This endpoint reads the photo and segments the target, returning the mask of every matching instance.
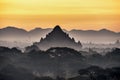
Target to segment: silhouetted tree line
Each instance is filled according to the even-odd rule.
[[[36,77],[35,80],[120,80],[120,67],[112,68],[108,68],[104,69],[96,66],[90,66],[92,67],[87,67],[89,68],[79,70],[78,73],[79,75],[75,77],[72,78],[68,78],[66,79],[62,77],[57,76],[57,78],[55,79],[50,78],[52,77]]]
[[[97,66],[91,66],[89,67],[84,69],[80,69],[78,72],[78,76],[74,77],[67,78],[56,76],[58,77],[54,78],[48,76],[44,76],[42,77],[33,75],[29,73],[27,73],[23,70],[25,69],[15,70],[14,71],[13,73],[11,69],[11,75],[10,73],[9,75],[10,71],[9,69],[8,72],[6,68],[6,72],[5,74],[1,74],[1,71],[0,74],[0,80],[120,80],[120,67],[110,68],[108,68],[104,69]],[[11,67],[7,69],[13,68],[12,69],[14,68],[10,66]]]
[[[120,80],[120,67],[110,68],[108,68],[104,69],[97,66],[91,66],[85,69],[81,69],[78,71],[79,75],[79,76],[67,79],[70,80]]]
[[[37,49],[33,49],[37,47],[35,47],[31,49],[29,47],[29,50],[25,52],[23,52],[16,48],[14,48],[0,47],[0,80],[120,80],[120,49],[118,48],[113,49],[113,51],[109,52],[105,55],[101,55],[96,53],[91,55],[84,56],[79,52],[73,49],[67,48],[51,48],[46,51],[42,51]],[[66,76],[65,72],[66,72],[68,71],[70,72],[68,73],[77,77],[69,76],[69,78],[66,78]],[[47,74],[55,75],[55,76],[43,77],[48,75],[45,74],[47,71],[51,72]],[[78,74],[77,72],[78,70]],[[46,75],[43,75],[44,74]]]

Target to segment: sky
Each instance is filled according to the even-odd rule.
[[[0,28],[3,28],[9,26],[13,26],[24,29],[29,30],[33,29],[37,27],[46,28],[52,28],[56,25],[60,25],[63,28],[69,30],[73,29],[92,30],[98,30],[104,28],[108,29],[113,31],[120,32],[120,0],[0,0]]]

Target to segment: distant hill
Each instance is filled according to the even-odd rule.
[[[31,41],[29,42],[33,41],[33,42],[37,41],[42,37],[44,37],[47,33],[51,31],[51,29],[50,28],[46,29],[36,28],[30,31],[27,31],[23,29],[17,28],[10,26],[7,27],[2,29],[0,29],[0,40],[7,41],[22,41],[24,42],[28,41],[26,42]]]
[[[40,41],[41,36],[42,37],[45,37],[47,33],[51,32],[53,30],[50,28],[44,29],[40,28],[36,28],[28,32],[29,38],[33,41],[35,42],[38,41],[36,42]]]
[[[34,42],[39,41],[41,37],[46,37],[44,36],[53,30],[51,28],[45,29],[40,28],[36,28],[30,31],[27,31],[23,29],[13,27],[9,26],[8,27],[0,29],[0,40],[7,41],[19,41]],[[70,30],[72,31],[63,30],[66,32],[71,36],[69,37],[74,37],[76,41],[86,42],[101,43],[108,43],[112,42],[111,43],[116,41],[116,40],[120,39],[120,32],[116,33],[118,32],[111,31],[106,29],[102,29],[97,31],[93,30]]]
[[[8,27],[1,29],[0,30],[0,40],[6,40],[10,41],[13,40],[11,41],[15,40],[26,39],[27,37],[28,32],[26,30],[13,27],[9,26]]]
[[[93,30],[73,30],[69,31],[69,34],[73,37],[74,36],[76,40],[81,40],[81,42],[87,42],[100,43],[112,43],[116,41],[118,39],[120,39],[120,33],[119,32],[117,33],[106,29],[102,29],[97,31]]]

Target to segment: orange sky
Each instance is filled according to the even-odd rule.
[[[0,0],[0,28],[2,28],[8,26],[14,26],[28,30],[32,29],[36,27],[47,28],[52,28],[56,25],[58,24],[62,26],[62,28],[69,30],[74,29],[81,29],[85,30],[92,29],[96,30],[100,29],[105,28],[118,32],[120,32],[120,0],[28,0]]]

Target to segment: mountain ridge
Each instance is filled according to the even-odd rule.
[[[27,32],[33,31],[38,29],[41,30],[54,29],[52,28],[46,28],[36,27],[28,31],[27,30],[22,28],[18,28],[14,26],[8,26],[0,29],[1,30],[9,28],[12,28],[19,29],[23,30]],[[93,29],[88,30],[76,29],[72,29],[70,30],[62,29],[69,32],[71,31],[75,31],[73,30],[78,31],[103,31],[101,30],[110,31],[116,33],[120,33],[120,32],[116,32],[108,29],[106,28],[101,28],[103,29],[95,30],[91,30]]]
[[[27,31],[21,28],[11,27],[13,26],[8,26],[8,27],[0,29],[0,40],[4,40],[5,41],[9,40],[14,41],[19,40],[17,41],[22,40],[26,41],[26,39],[29,40],[33,41],[31,42],[39,41],[41,37],[45,37],[45,35],[52,31],[52,28],[45,28],[47,29],[38,28],[38,27],[29,31]],[[100,42],[101,40],[98,39],[103,39],[102,41],[108,41],[110,43],[116,41],[118,39],[120,39],[120,32],[116,32],[108,30],[108,29],[92,30],[79,30],[75,29],[68,31],[64,29],[62,30],[70,35],[70,37],[74,37],[76,41],[82,40],[80,41],[83,42]],[[10,31],[9,33],[10,29],[12,29],[11,33]]]

